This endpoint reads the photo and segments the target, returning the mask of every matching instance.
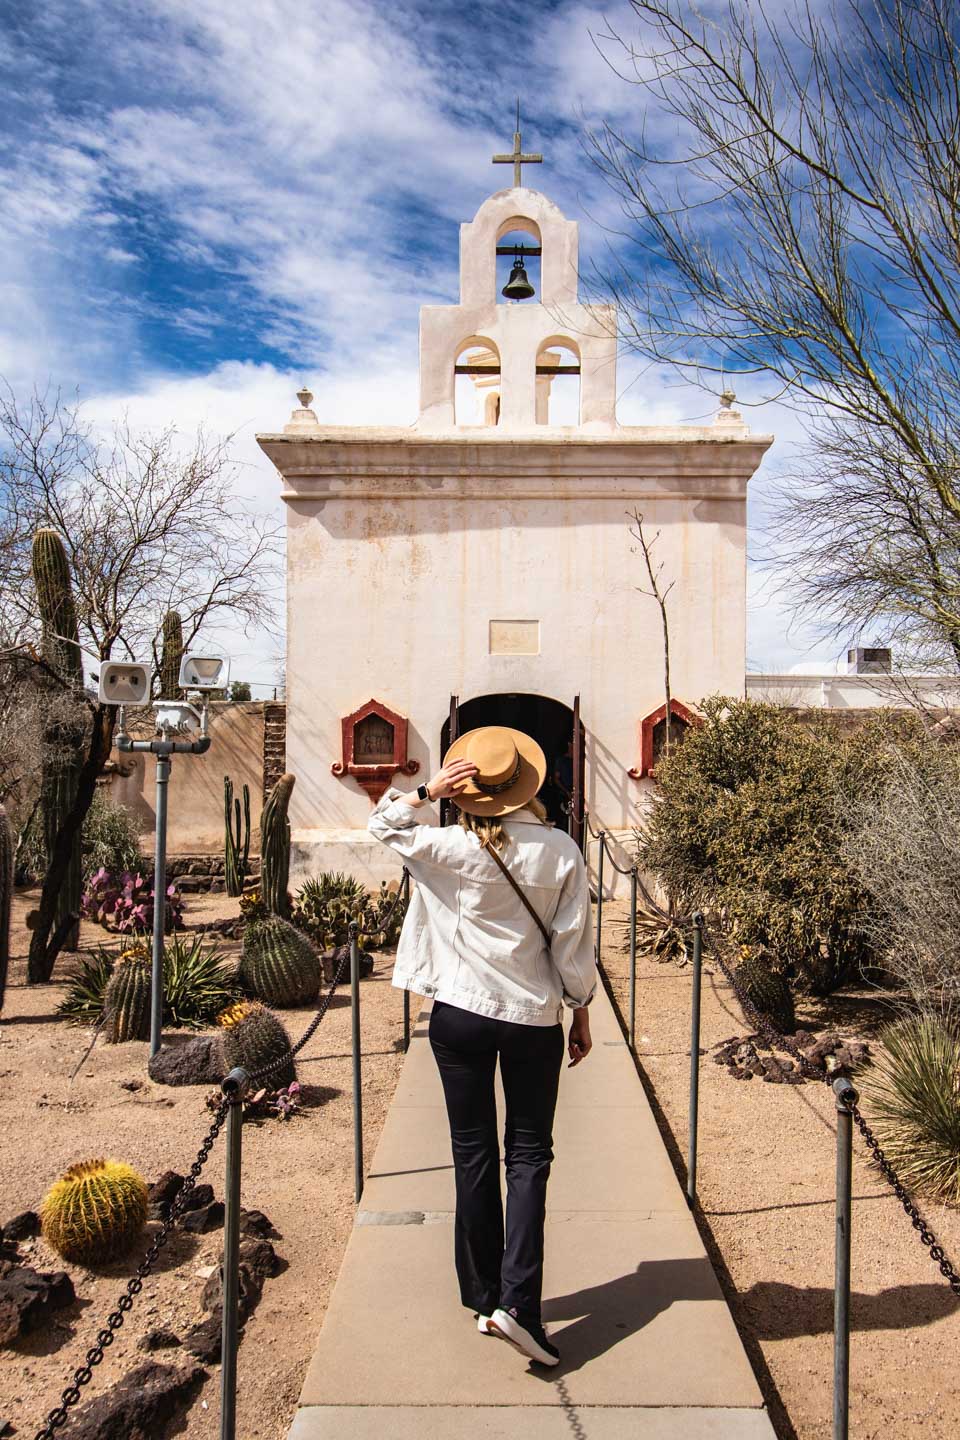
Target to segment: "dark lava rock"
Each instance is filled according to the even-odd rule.
[[[326,985],[332,983],[342,960],[343,966],[340,976],[340,983],[350,983],[350,950],[348,944],[337,948],[330,954],[322,955],[322,968],[323,980]],[[374,969],[374,960],[362,950],[359,957],[361,978],[365,978],[372,974]]]
[[[265,1281],[276,1274],[280,1266],[280,1261],[272,1244],[267,1239],[246,1239],[241,1242],[239,1249],[240,1313],[242,1320],[248,1316],[260,1298]],[[220,1264],[205,1283],[201,1299],[204,1310],[219,1314],[222,1302],[222,1255]]]
[[[171,1205],[184,1183],[184,1177],[177,1172],[170,1170],[165,1172],[148,1188],[148,1214],[150,1219],[164,1220],[168,1217]]]
[[[157,1083],[173,1086],[218,1084],[224,1075],[224,1066],[220,1036],[200,1036],[179,1044],[165,1046],[148,1062],[148,1073],[151,1079]]]
[[[179,1337],[171,1330],[160,1328],[148,1330],[137,1342],[137,1349],[149,1352],[169,1348],[179,1347],[182,1343]]]
[[[46,1320],[51,1310],[63,1308],[76,1300],[73,1284],[66,1272],[41,1273],[30,1267],[6,1264],[0,1279],[0,1345],[7,1344],[19,1335],[38,1329]]]
[[[207,1183],[202,1183],[195,1185],[185,1200],[182,1214],[208,1206],[214,1199],[213,1187]]]
[[[218,1364],[221,1358],[222,1318],[219,1310],[193,1327],[188,1333],[183,1343],[186,1350],[199,1360],[207,1364]]]
[[[269,1218],[262,1212],[258,1210],[241,1210],[239,1222],[241,1236],[251,1236],[265,1238],[281,1238]]]
[[[109,1390],[92,1401],[71,1419],[70,1440],[163,1440],[169,1423],[177,1417],[207,1375],[201,1365],[191,1365],[180,1368],[154,1361],[147,1361],[136,1368]]]
[[[224,1221],[225,1209],[224,1203],[213,1199],[208,1204],[188,1210],[180,1222],[182,1230],[189,1233],[200,1234],[206,1233],[223,1225]]]
[[[40,1222],[38,1214],[32,1211],[25,1211],[14,1217],[2,1227],[2,1239],[7,1240],[18,1241],[31,1238],[40,1234]]]

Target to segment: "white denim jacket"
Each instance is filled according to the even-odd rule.
[[[587,874],[581,853],[569,835],[544,824],[526,808],[507,816],[503,823],[511,843],[500,854],[552,936],[550,949],[511,885],[475,836],[456,824],[445,827],[419,821],[417,811],[399,799],[400,792],[390,788],[373,811],[367,829],[399,855],[416,882],[401,933],[392,984],[492,1018],[541,1026],[555,1025],[562,1016],[562,1001],[572,1008],[587,1005],[595,993],[597,979]]]

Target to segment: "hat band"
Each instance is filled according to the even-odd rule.
[[[512,787],[520,776],[522,763],[521,755],[518,753],[515,769],[507,780],[494,784],[487,784],[475,779],[476,788],[485,794],[493,796],[501,793]]]

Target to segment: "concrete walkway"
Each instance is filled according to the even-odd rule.
[[[475,1440],[496,1436],[500,1440],[775,1440],[759,1390],[603,989],[592,1007],[594,1052],[579,1068],[562,1072],[546,1235],[544,1321],[564,1357],[555,1371],[529,1365],[510,1345],[478,1335],[472,1315],[460,1306],[453,1266],[454,1183],[446,1113],[426,1033],[427,1010],[421,1013],[375,1158],[289,1436],[294,1440]]]

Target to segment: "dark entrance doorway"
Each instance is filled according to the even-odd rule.
[[[547,763],[547,778],[540,795],[551,821],[580,840],[580,824],[572,823],[566,807],[569,798],[577,797],[574,804],[575,816],[582,813],[584,761],[584,732],[577,702],[572,708],[552,698],[534,694],[501,693],[487,695],[463,701],[452,698],[450,715],[443,725],[441,737],[441,753],[445,753],[452,737],[486,725],[502,725],[520,730],[536,739],[543,749]],[[579,747],[574,746],[574,728],[579,729]]]

